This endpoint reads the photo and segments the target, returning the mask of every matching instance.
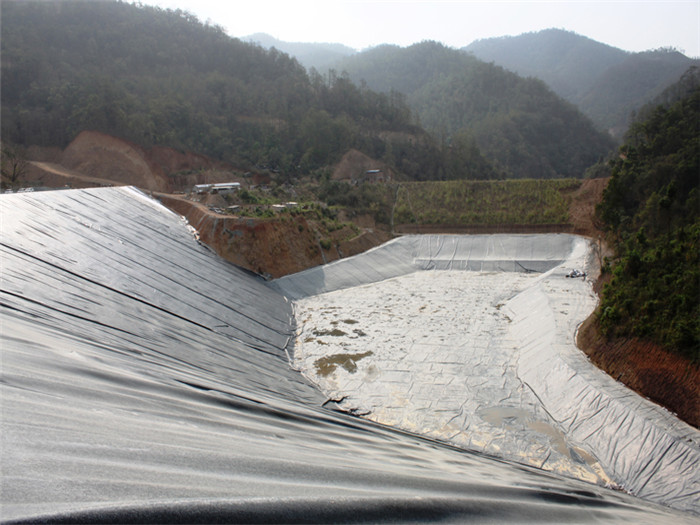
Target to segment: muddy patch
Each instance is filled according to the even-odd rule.
[[[336,328],[337,329],[329,330],[315,330],[314,329],[313,334],[318,337],[321,336],[328,336],[341,337],[347,335],[347,333],[341,330]]]
[[[322,376],[326,377],[335,371],[338,366],[340,366],[350,373],[355,373],[357,370],[357,361],[374,354],[370,351],[366,351],[368,352],[351,354],[348,353],[336,354],[320,358],[314,362],[317,373]]]

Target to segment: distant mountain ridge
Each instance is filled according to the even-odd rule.
[[[689,58],[674,49],[663,49],[634,53],[624,51],[572,32],[559,29],[548,29],[521,35],[478,40],[461,49],[482,60],[494,63],[524,76],[532,76],[542,79],[559,95],[578,106],[601,129],[606,129],[617,138],[621,138],[628,126],[630,114],[662,92],[667,87],[676,82],[689,67],[700,64],[699,60]]]
[[[311,43],[287,42],[279,40],[269,34],[261,33],[257,33],[242,38],[243,41],[253,43],[267,49],[274,48],[295,57],[308,71],[312,68],[322,71],[330,67],[339,60],[345,57],[356,53],[356,50],[342,44],[334,43]]]
[[[594,126],[573,104],[567,102],[550,90],[543,81],[535,78],[524,78],[499,66],[482,61],[467,53],[435,42],[424,42],[404,48],[389,45],[379,46],[339,61],[338,69],[347,73],[353,82],[374,90],[403,96],[424,127],[440,140],[447,141],[452,149],[459,148],[466,154],[473,145],[507,177],[526,177],[549,178],[560,176],[580,177],[586,169],[608,153],[614,146],[613,140]]]
[[[462,49],[482,60],[495,63],[523,76],[534,76],[543,80],[559,95],[573,103],[593,86],[597,77],[609,67],[622,62],[630,53],[574,33],[557,29],[549,29],[538,32],[528,33],[517,36],[508,36],[477,40]]]
[[[492,62],[524,77],[533,77],[543,80],[557,95],[574,104],[593,121],[597,128],[606,131],[620,141],[629,125],[631,114],[660,94],[665,88],[679,80],[689,67],[700,65],[700,60],[687,57],[674,49],[659,49],[636,53],[625,51],[567,30],[551,28],[536,32],[477,40],[460,49],[483,61]],[[258,34],[244,39],[268,48],[274,47],[293,56],[308,69],[312,67],[323,73],[331,68],[342,72],[348,57],[372,52],[388,45],[381,45],[361,52],[339,44],[292,43],[280,41],[268,35]],[[374,89],[385,90],[374,82]]]

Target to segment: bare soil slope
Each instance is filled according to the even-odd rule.
[[[355,149],[351,149],[343,156],[341,160],[334,169],[332,175],[332,180],[342,180],[347,181],[363,179],[368,171],[373,170],[379,170],[389,178],[392,174],[391,170],[385,163],[376,160]]]
[[[112,185],[132,185],[148,191],[167,192],[182,191],[190,188],[196,184],[240,181],[242,173],[230,166],[216,162],[204,156],[190,152],[183,152],[170,148],[158,146],[147,150],[137,145],[118,138],[94,131],[84,131],[77,136],[62,153],[59,163],[64,169],[60,170],[53,166],[54,171],[62,171],[64,176],[70,172],[71,177],[79,173],[80,177],[98,180],[101,185],[106,180]],[[77,187],[84,187],[76,180]],[[44,180],[50,180],[44,175]]]
[[[300,216],[263,219],[240,218],[214,213],[201,204],[188,200],[184,196],[157,194],[157,198],[165,205],[184,216],[198,232],[200,240],[225,259],[237,265],[263,275],[276,278],[329,262],[360,253],[387,241],[390,237],[387,233],[366,229],[359,235],[347,240],[348,232],[341,229],[331,233],[331,248],[325,249],[320,242],[321,234],[325,238],[328,232],[321,232],[321,226]]]
[[[574,228],[574,232],[578,234],[594,238],[599,238],[602,234],[598,222],[595,216],[595,207],[602,199],[603,192],[609,182],[609,178],[599,178],[597,179],[588,179],[584,180],[579,188],[572,193],[572,198],[569,210],[569,219]]]
[[[674,413],[681,419],[700,429],[700,369],[689,360],[679,355],[668,351],[653,343],[633,338],[621,338],[608,341],[600,335],[594,313],[582,326],[578,333],[577,344],[589,357],[592,362],[611,376],[637,392]]]
[[[131,185],[152,191],[169,191],[169,185],[168,180],[160,170],[156,170],[149,162],[145,151],[135,144],[100,133],[92,131],[84,131],[78,135],[64,151],[61,164],[65,167],[79,172],[87,176],[110,180],[117,184]]]

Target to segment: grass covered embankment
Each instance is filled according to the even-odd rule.
[[[516,180],[482,181],[455,180],[450,181],[396,182],[385,184],[367,184],[356,186],[334,181],[323,184],[316,190],[319,198],[330,206],[344,209],[348,216],[370,215],[377,225],[398,233],[441,233],[500,232],[518,233],[535,232],[572,232],[592,235],[592,221],[595,204],[599,201],[605,180],[551,179],[547,180],[521,179]]]
[[[573,179],[531,180],[418,182],[402,183],[396,187],[393,223],[397,229],[406,229],[410,225],[436,225],[456,227],[486,227],[517,228],[521,226],[550,226],[551,230],[566,230],[571,228],[569,213],[571,194],[581,186],[581,181]]]

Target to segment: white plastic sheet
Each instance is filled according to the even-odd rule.
[[[640,497],[700,514],[700,433],[597,370],[574,345],[576,329],[594,309],[597,302],[589,280],[568,277],[575,268],[582,274],[595,271],[595,257],[587,240],[572,235],[521,235],[439,236],[406,236],[367,254],[282,279],[277,284],[297,298],[295,305],[298,324],[295,365],[344,409],[374,421],[443,440],[456,445],[596,483],[617,486]],[[322,295],[301,296],[314,289],[306,284],[313,279],[322,284]],[[389,280],[378,280],[375,272],[363,271],[380,265]],[[388,268],[395,255],[404,259]],[[346,276],[353,275],[352,288]]]

